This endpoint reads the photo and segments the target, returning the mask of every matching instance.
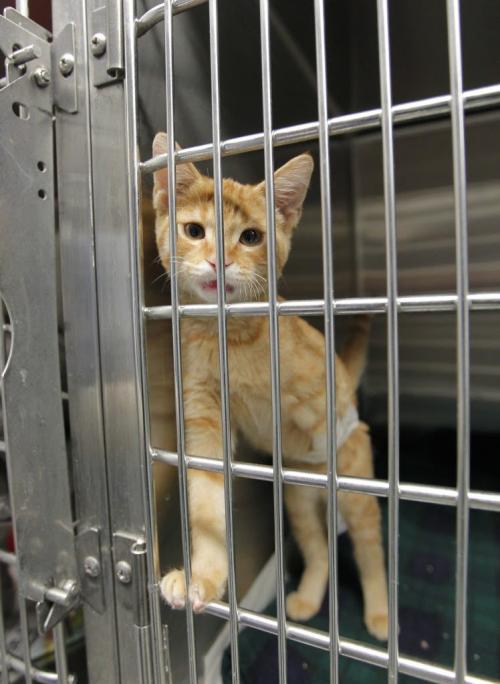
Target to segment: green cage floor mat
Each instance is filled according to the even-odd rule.
[[[455,509],[451,507],[402,501],[400,505],[400,578],[399,591],[400,653],[447,667],[453,667],[455,552]],[[500,678],[500,514],[483,511],[471,511],[470,518],[468,609],[468,670],[470,674],[495,679]],[[349,537],[345,534],[338,539],[339,605],[340,632],[342,636],[377,646],[385,646],[370,636],[363,624],[361,592]],[[276,684],[278,680],[277,637],[246,628],[239,635],[241,681],[246,684]],[[454,443],[439,437],[428,445],[423,458],[421,449],[410,445],[403,451],[405,462],[401,475],[402,481],[422,482],[422,472],[428,467],[434,477],[423,479],[434,484],[452,484],[454,477],[453,460],[448,459],[441,445],[448,444],[448,450],[454,453]],[[288,684],[327,684],[329,680],[329,653],[295,642],[287,641]],[[376,684],[388,681],[386,670],[340,657],[340,681],[344,684]],[[472,484],[474,488],[495,489],[498,458],[494,461],[487,458],[489,449],[483,449],[473,468]],[[289,538],[287,542],[287,593],[294,589],[300,576],[301,562],[293,541]],[[328,632],[328,608],[326,596],[319,614],[306,624]],[[222,673],[225,684],[231,682],[230,653],[228,648],[223,659]],[[263,611],[268,615],[276,616],[276,606],[274,602]],[[421,681],[401,674],[399,680],[402,684]],[[387,526],[386,505],[382,500],[385,537]],[[422,458],[418,464],[410,457],[418,452]],[[431,455],[438,449],[441,459],[437,462]]]

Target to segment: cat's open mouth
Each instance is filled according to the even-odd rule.
[[[217,281],[215,280],[209,280],[211,281],[204,282],[202,285],[202,289],[205,290],[217,290]],[[234,292],[234,288],[231,284],[226,284],[225,287],[225,291],[228,293],[232,293]]]

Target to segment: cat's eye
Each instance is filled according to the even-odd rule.
[[[243,244],[251,246],[257,245],[261,243],[263,239],[263,233],[256,229],[250,228],[251,229],[246,229],[241,233],[239,241]]]
[[[205,236],[205,229],[199,224],[194,223],[190,223],[185,225],[184,229],[187,236],[192,239],[199,240],[203,239]]]

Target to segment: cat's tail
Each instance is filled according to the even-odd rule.
[[[340,355],[341,358],[351,378],[354,388],[358,388],[366,366],[367,354],[369,338],[371,327],[371,316],[367,315],[357,315],[353,324],[350,335]]]

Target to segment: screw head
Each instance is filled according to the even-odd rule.
[[[38,68],[34,71],[33,76],[34,80],[38,87],[43,88],[47,87],[50,83],[50,73],[47,68],[42,66]]]
[[[59,70],[63,76],[69,76],[73,72],[74,68],[75,60],[74,56],[70,53],[64,53],[59,60]]]
[[[92,54],[96,57],[102,56],[106,51],[106,36],[102,33],[97,33],[92,36],[91,41],[91,48]]]
[[[119,561],[115,567],[115,573],[118,580],[123,584],[130,584],[132,577],[132,570],[131,566],[128,562],[124,561]]]
[[[101,571],[100,563],[99,563],[98,559],[92,556],[87,556],[84,560],[84,571],[86,575],[92,578],[96,578],[100,575]]]

